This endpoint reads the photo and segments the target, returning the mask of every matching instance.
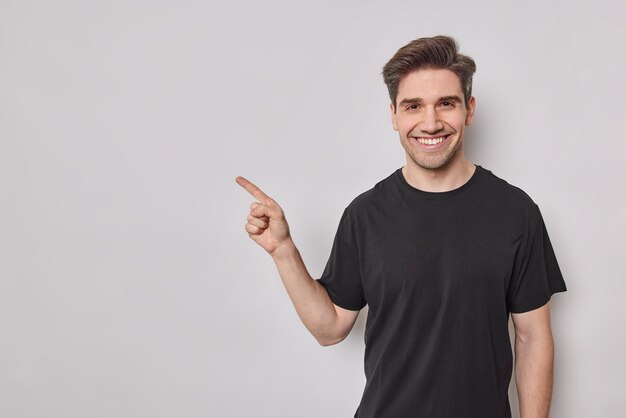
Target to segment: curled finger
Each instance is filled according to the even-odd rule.
[[[248,223],[249,223],[258,227],[262,229],[266,229],[269,225],[269,219],[265,218],[258,218],[251,215],[248,215],[247,219]]]
[[[245,229],[249,234],[254,235],[258,235],[263,232],[263,229],[249,223],[246,223],[245,228]]]

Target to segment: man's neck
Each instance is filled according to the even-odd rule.
[[[413,161],[408,159],[407,164],[402,168],[402,172],[407,182],[412,186],[420,190],[428,192],[444,192],[456,189],[460,187],[470,179],[476,169],[475,165],[463,157],[439,169],[427,169],[419,166]]]

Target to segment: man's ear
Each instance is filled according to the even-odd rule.
[[[471,96],[469,100],[469,105],[466,111],[465,124],[466,126],[470,126],[473,122],[475,111],[476,106],[476,102],[474,96]]]
[[[391,118],[392,122],[392,126],[395,131],[398,131],[398,127],[397,122],[396,115],[393,103],[390,103]]]

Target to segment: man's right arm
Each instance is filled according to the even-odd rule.
[[[306,268],[299,252],[291,238],[287,244],[278,248],[272,253],[272,257],[275,262],[284,285],[300,318],[306,327],[321,345],[326,346],[339,343],[349,334],[358,316],[359,312],[344,309],[335,305],[330,298],[325,287],[311,277]]]
[[[346,310],[335,305],[330,298],[326,289],[318,282],[311,277],[306,268],[298,250],[292,240],[285,214],[276,201],[268,196],[255,185],[239,175],[235,181],[260,201],[252,203],[245,228],[249,236],[253,240],[271,255],[277,266],[280,276],[297,312],[305,326],[313,335],[322,346],[337,344],[346,337],[352,328],[358,315],[359,311]]]

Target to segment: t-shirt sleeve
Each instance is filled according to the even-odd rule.
[[[522,239],[522,244],[516,258],[516,268],[507,293],[507,304],[509,312],[518,313],[530,311],[538,308],[546,304],[554,293],[567,291],[567,289],[552,246],[539,207],[534,204],[529,223],[528,231]]]
[[[355,232],[355,226],[347,207],[343,213],[335,236],[330,255],[322,275],[317,281],[325,287],[334,304],[345,309],[357,311],[363,308],[366,304],[361,279],[359,256]]]

